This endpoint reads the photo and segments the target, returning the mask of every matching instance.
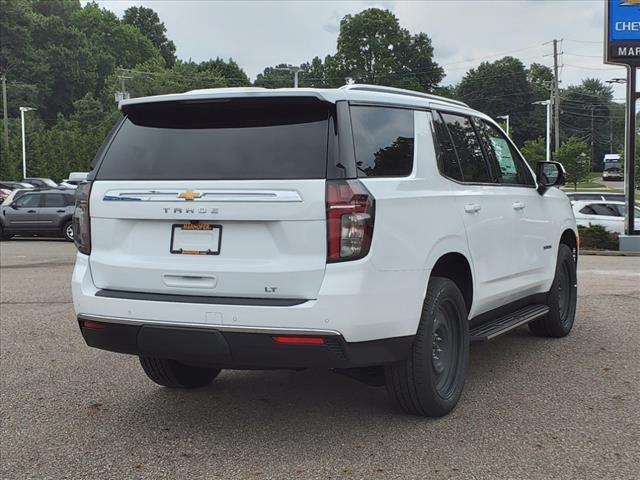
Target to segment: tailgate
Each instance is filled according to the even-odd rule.
[[[160,293],[249,297],[315,298],[322,282],[326,261],[325,180],[303,180],[294,182],[283,181],[247,181],[205,182],[165,182],[161,185],[142,182],[94,182],[91,195],[92,247],[90,262],[94,282],[97,288]],[[185,225],[207,224],[218,230],[210,253],[175,253],[188,239],[176,238],[175,228],[182,231]],[[186,191],[201,195],[198,199],[186,200],[178,196]]]

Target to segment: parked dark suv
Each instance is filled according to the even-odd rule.
[[[39,236],[62,237],[69,241],[73,240],[72,216],[74,209],[74,191],[65,191],[48,189],[31,191],[21,195],[9,204],[0,206],[0,237],[4,240],[8,239],[15,235],[30,236]]]

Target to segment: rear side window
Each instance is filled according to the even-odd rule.
[[[69,202],[69,199],[73,199],[73,197],[69,195],[60,194],[52,193],[47,193],[49,194],[44,194],[44,198],[43,207],[64,207],[73,204]]]
[[[593,211],[594,215],[609,216],[621,216],[617,209],[615,205],[605,204],[592,204],[590,206]]]
[[[351,106],[351,115],[358,177],[373,177],[408,176],[413,168],[414,136],[414,114],[413,110],[395,108],[371,106]]]
[[[467,117],[455,115],[443,112],[442,116],[450,134],[460,162],[464,181],[475,183],[488,183],[491,181],[489,172],[479,140],[470,121]]]
[[[312,179],[325,178],[326,171],[329,105],[316,99],[280,98],[259,100],[240,99],[205,103],[171,102],[132,106],[125,112],[127,116],[105,154],[96,176],[97,180],[163,180]]]
[[[439,112],[435,111],[432,114],[434,125],[436,150],[438,158],[438,164],[442,174],[454,180],[463,181],[462,172],[460,164],[448,130]]]

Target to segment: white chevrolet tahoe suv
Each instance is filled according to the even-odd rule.
[[[485,341],[526,323],[534,335],[562,337],[571,331],[576,308],[578,235],[569,199],[556,187],[565,181],[561,165],[542,161],[533,173],[517,149],[491,118],[456,101],[416,92],[369,85],[352,85],[336,89],[213,89],[121,101],[122,117],[99,150],[87,180],[77,188],[74,227],[78,253],[72,281],[74,305],[82,335],[89,346],[138,356],[148,378],[163,386],[189,388],[207,386],[222,369],[333,369],[375,385],[385,384],[393,401],[407,413],[440,417],[454,408],[462,393],[471,341]]]

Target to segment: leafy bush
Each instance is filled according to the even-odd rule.
[[[604,227],[600,225],[592,225],[588,227],[578,226],[580,241],[580,247],[589,250],[618,250],[619,247],[618,234],[610,232]]]

